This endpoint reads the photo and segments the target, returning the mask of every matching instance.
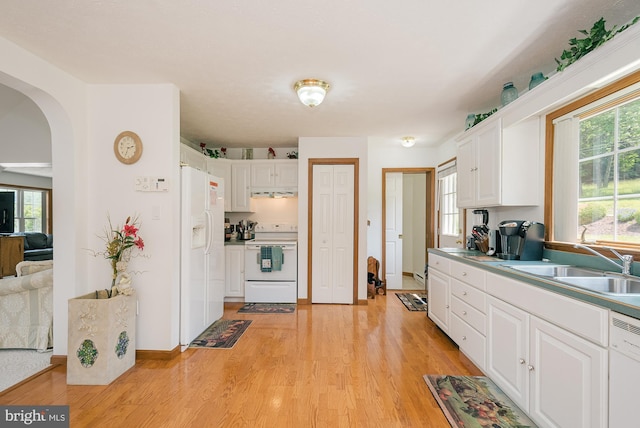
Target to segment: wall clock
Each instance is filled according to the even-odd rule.
[[[124,164],[132,164],[138,161],[142,155],[143,147],[140,137],[135,133],[131,131],[122,131],[116,138],[114,142],[114,152],[117,159]]]

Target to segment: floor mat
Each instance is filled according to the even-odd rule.
[[[511,428],[532,428],[537,427],[489,378],[482,376],[457,376],[435,375],[424,375],[423,377],[435,399],[453,428],[477,428],[490,427]]]
[[[285,313],[291,313],[295,312],[296,304],[267,303],[248,303],[238,310],[238,313],[258,313],[262,314]]]
[[[423,293],[396,293],[396,295],[401,301],[408,310],[413,311],[427,311],[427,294]]]
[[[196,339],[191,342],[190,347],[201,348],[223,348],[225,349],[232,348],[252,322],[251,320],[228,320],[222,319],[215,322],[200,335]]]

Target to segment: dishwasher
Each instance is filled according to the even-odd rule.
[[[609,382],[610,387],[609,394],[609,428],[627,428],[638,425],[638,390],[640,379],[640,320],[611,311],[610,322]]]

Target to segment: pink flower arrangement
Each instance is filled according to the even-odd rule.
[[[130,280],[129,276],[126,272],[128,262],[131,257],[131,253],[134,248],[140,251],[144,250],[144,241],[138,234],[139,230],[137,217],[135,218],[127,217],[123,226],[114,228],[109,217],[108,219],[108,226],[105,230],[105,234],[104,239],[106,243],[106,250],[103,254],[106,259],[109,260],[112,268],[112,291],[116,284],[116,280],[119,274],[122,276],[121,283],[130,286]],[[110,298],[112,293],[108,293]]]

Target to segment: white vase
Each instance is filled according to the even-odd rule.
[[[68,300],[68,330],[67,383],[74,385],[105,385],[110,383],[130,368],[134,366],[136,349],[135,345],[136,331],[136,296],[119,295],[110,299],[95,299],[95,292]]]

